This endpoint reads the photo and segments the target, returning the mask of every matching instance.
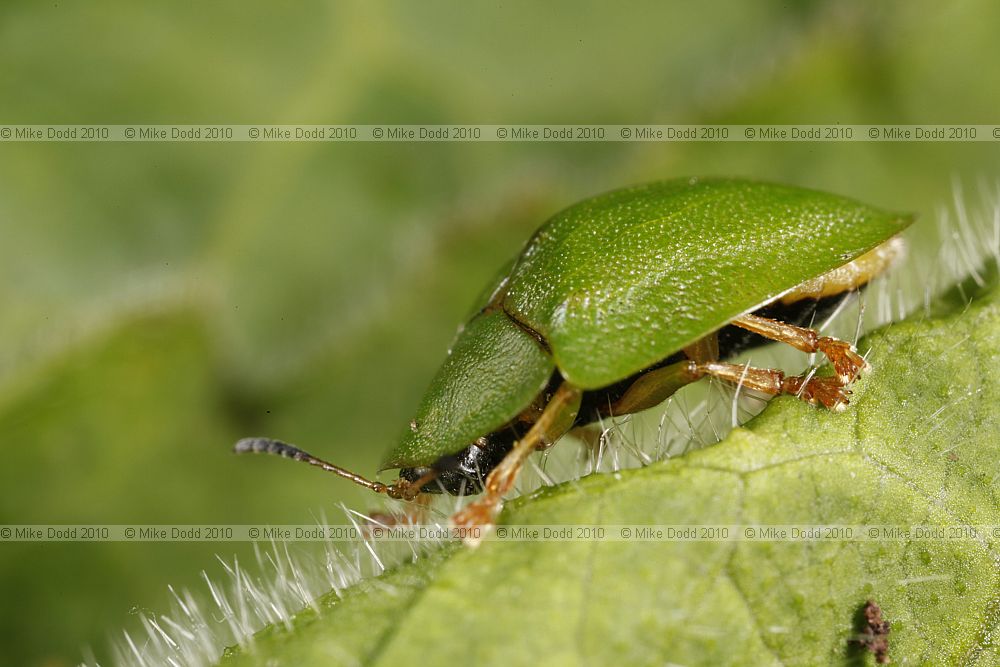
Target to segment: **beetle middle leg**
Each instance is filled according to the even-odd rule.
[[[849,343],[831,337],[821,336],[817,331],[754,315],[749,314],[733,320],[732,324],[772,340],[785,343],[803,352],[810,353],[820,352],[832,363],[837,377],[843,385],[847,385],[857,378],[863,370],[867,370],[869,366],[863,357],[857,353]]]
[[[512,489],[522,465],[535,450],[547,448],[570,429],[575,421],[580,406],[582,391],[564,381],[552,396],[542,413],[524,437],[520,439],[486,478],[482,495],[453,516],[450,522],[457,527],[487,526],[492,525],[505,495]]]

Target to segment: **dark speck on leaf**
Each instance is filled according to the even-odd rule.
[[[863,606],[860,632],[852,641],[874,654],[877,664],[890,664],[890,659],[888,653],[888,637],[890,630],[890,623],[882,618],[882,610],[876,602],[869,600]]]

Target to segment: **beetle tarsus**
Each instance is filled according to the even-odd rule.
[[[851,392],[839,377],[813,377],[794,376],[783,379],[782,388],[785,393],[792,394],[813,405],[822,405],[826,408],[838,412],[843,411],[849,403],[849,396]]]
[[[816,349],[829,359],[833,366],[836,374],[842,384],[849,384],[859,377],[862,372],[870,369],[870,364],[848,343],[835,338],[827,337],[821,337],[817,342]]]
[[[474,501],[451,517],[450,522],[451,526],[461,530],[462,534],[466,535],[465,541],[468,546],[478,546],[481,540],[491,532],[494,525],[502,503],[502,498],[487,494]],[[460,529],[478,529],[478,531],[462,530]]]

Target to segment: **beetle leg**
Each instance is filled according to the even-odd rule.
[[[869,366],[865,359],[858,354],[849,343],[835,338],[822,336],[814,330],[796,326],[770,319],[749,314],[733,320],[732,324],[770,339],[788,344],[803,352],[810,353],[821,352],[833,365],[836,374],[842,385],[849,384],[858,377],[863,370],[867,370]]]
[[[794,395],[811,404],[821,404],[828,409],[839,411],[844,410],[849,402],[848,397],[851,393],[837,377],[786,376],[782,371],[720,362],[714,362],[698,364],[688,361],[692,366],[692,372],[699,377],[707,375],[721,379],[727,382],[772,395],[787,394]]]
[[[483,495],[452,516],[451,521],[453,526],[463,528],[476,527],[487,528],[491,527],[502,504],[503,498],[513,487],[518,474],[525,461],[537,449],[544,448],[557,440],[572,426],[579,409],[582,391],[564,381],[551,398],[541,415],[524,437],[520,439],[498,465],[490,472],[485,481]],[[474,545],[479,541],[466,538],[467,543]]]
[[[717,361],[720,357],[719,342],[717,333],[713,333],[702,338],[682,350],[689,360],[701,363],[704,362]]]
[[[628,389],[620,399],[610,406],[608,414],[623,415],[641,411],[658,405],[684,386],[707,375],[771,395],[792,394],[812,404],[820,404],[829,409],[842,410],[848,403],[849,390],[838,377],[810,378],[799,376],[786,376],[781,370],[765,369],[714,361],[702,362],[682,361],[641,375]]]
[[[414,481],[410,481],[402,478],[398,479],[396,483],[389,486],[387,492],[390,497],[407,501],[411,501],[427,495],[423,493],[423,487],[427,484],[435,480],[440,473],[437,469],[432,469]]]
[[[622,396],[607,408],[607,413],[611,415],[624,415],[642,411],[660,404],[684,386],[697,380],[704,375],[698,371],[698,364],[693,361],[682,361],[641,374],[628,388]]]
[[[363,526],[367,535],[375,528],[383,528],[394,526],[420,525],[429,522],[432,496],[426,493],[420,493],[399,512],[378,511],[370,512]]]

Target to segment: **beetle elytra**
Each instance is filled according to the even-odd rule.
[[[236,452],[267,452],[305,461],[392,497],[411,500],[424,493],[483,493],[452,518],[456,526],[490,525],[528,455],[553,443],[569,430],[606,416],[634,413],[656,406],[685,385],[708,375],[770,395],[790,394],[837,411],[847,406],[850,385],[868,364],[849,344],[803,327],[811,314],[827,312],[844,293],[856,290],[889,268],[906,248],[899,233],[913,221],[912,216],[878,209],[850,199],[808,189],[746,180],[693,178],[665,181],[615,191],[583,201],[560,212],[539,228],[483,295],[474,315],[464,324],[397,446],[385,458],[381,469],[399,469],[399,479],[393,485],[371,481],[278,441],[252,437],[236,443]],[[807,353],[823,353],[834,368],[831,377],[786,376],[782,371],[727,363],[723,360],[747,348],[775,340]]]

